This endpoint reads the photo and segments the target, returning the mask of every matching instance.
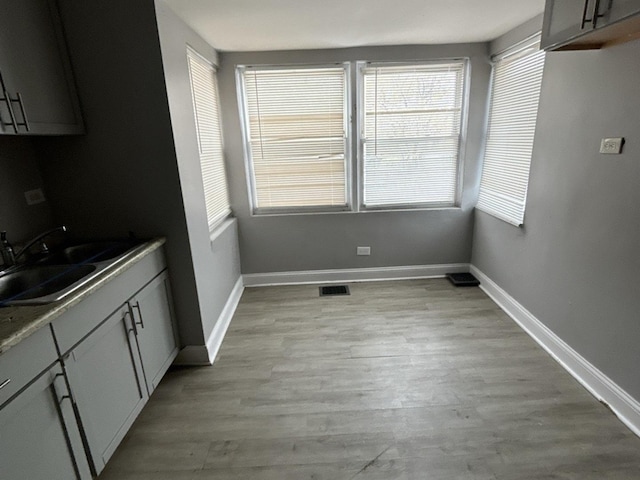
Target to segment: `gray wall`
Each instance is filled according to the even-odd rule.
[[[67,138],[45,138],[38,140],[41,151],[41,165],[57,220],[66,223],[74,233],[91,237],[122,236],[133,230],[139,237],[166,236],[168,240],[166,249],[183,346],[203,344],[204,337],[198,298],[172,132],[153,0],[132,2],[125,0],[104,0],[87,2],[83,0],[67,0],[60,3],[72,62],[87,131],[86,135]]]
[[[637,399],[640,399],[640,348],[639,296],[640,246],[640,136],[640,41],[598,51],[548,53],[546,60],[531,171],[524,227],[519,229],[481,212],[476,213],[472,262],[573,348]],[[598,154],[601,137],[622,135],[627,141],[621,156]]]
[[[53,218],[49,202],[28,206],[23,192],[39,188],[44,190],[43,181],[37,163],[37,152],[29,138],[1,136],[0,141],[0,230],[7,230],[9,240],[14,244],[26,241],[42,231],[53,226]]]
[[[218,60],[216,51],[185,24],[161,1],[156,1],[157,17],[173,133],[174,144],[185,206],[186,221],[195,274],[205,339],[209,336],[235,284],[240,276],[237,224],[235,220],[211,240],[209,232],[194,115],[186,51],[187,44],[215,65]]]
[[[242,273],[250,273],[347,268],[437,264],[466,262],[470,260],[473,223],[473,208],[477,194],[479,156],[482,149],[490,68],[486,44],[380,47],[327,50],[273,52],[220,53],[221,67],[219,76],[225,137],[225,149],[231,186],[232,206],[239,220]],[[249,204],[235,82],[235,65],[240,64],[273,64],[324,63],[359,60],[383,61],[423,60],[456,57],[471,57],[471,82],[463,193],[461,208],[455,209],[390,212],[346,213],[305,215],[251,216]],[[368,257],[356,257],[357,245],[372,246],[372,255]]]
[[[490,44],[490,53],[493,55],[499,54],[512,47],[519,42],[542,31],[543,15],[542,13],[519,26],[499,37],[493,40]]]

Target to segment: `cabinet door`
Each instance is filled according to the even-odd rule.
[[[593,29],[592,21],[586,21],[592,18],[593,11],[597,0],[546,0],[541,44],[543,48],[558,44],[564,43],[569,40]]]
[[[128,307],[122,307],[99,326],[96,330],[65,357],[64,361],[73,395],[76,401],[92,459],[97,473],[100,473],[142,408],[148,396],[144,385],[133,325]]]
[[[599,13],[602,16],[598,20],[597,26],[599,27],[614,23],[636,14],[640,13],[640,1],[636,0],[600,0]]]
[[[155,389],[178,352],[178,346],[173,318],[172,304],[168,274],[165,272],[156,278],[131,299],[130,303],[134,317],[138,343],[147,386],[149,394]]]
[[[0,1],[0,70],[7,90],[12,98],[17,98],[17,92],[21,94],[24,111],[28,120],[29,131],[23,126],[18,127],[18,134],[75,134],[83,132],[83,128],[66,49],[54,4],[49,0]],[[10,125],[10,115],[6,101],[0,101],[0,134],[16,134],[14,127]],[[17,122],[25,122],[19,102],[10,102]]]
[[[54,480],[90,479],[91,475],[68,393],[60,365],[56,364],[16,397],[0,411],[0,478],[5,479]]]

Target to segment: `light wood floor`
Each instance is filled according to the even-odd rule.
[[[351,297],[319,297],[317,285],[246,289],[214,367],[173,369],[168,373],[99,480],[217,480],[266,479],[270,480],[523,479],[640,479],[640,440],[561,368],[478,288],[454,288],[444,279],[351,284]]]

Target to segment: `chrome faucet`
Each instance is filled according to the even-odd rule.
[[[58,231],[66,232],[67,230],[66,226],[62,225],[46,231],[38,235],[34,238],[25,244],[25,246],[15,254],[3,256],[5,261],[5,268],[16,264],[17,260],[23,255],[27,253],[32,246],[41,241],[41,253],[48,253],[49,251],[48,247],[43,240],[46,237]],[[3,240],[6,239],[6,232],[4,237],[3,235]]]
[[[7,239],[6,235],[7,233],[5,230],[0,233],[0,252],[2,260],[5,267],[11,266],[15,264],[15,256],[14,251],[12,246]]]

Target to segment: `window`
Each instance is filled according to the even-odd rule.
[[[231,213],[229,205],[227,183],[224,164],[223,149],[216,72],[213,66],[209,62],[194,51],[188,47],[187,53],[198,142],[201,167],[204,187],[207,217],[210,230]]]
[[[435,63],[410,65],[360,64],[361,84],[361,174],[362,208],[422,206],[453,206],[456,201],[460,143],[464,93],[465,61],[451,61]]]
[[[523,222],[530,167],[544,62],[544,52],[539,50],[539,35],[537,37],[521,44],[494,59],[490,113],[479,199],[477,207],[481,210],[517,226],[522,226]]]
[[[244,136],[253,208],[254,213],[344,210],[349,208],[349,188],[348,90],[347,85],[348,65],[321,67],[238,67],[238,84],[240,91],[241,110],[244,117]]]

